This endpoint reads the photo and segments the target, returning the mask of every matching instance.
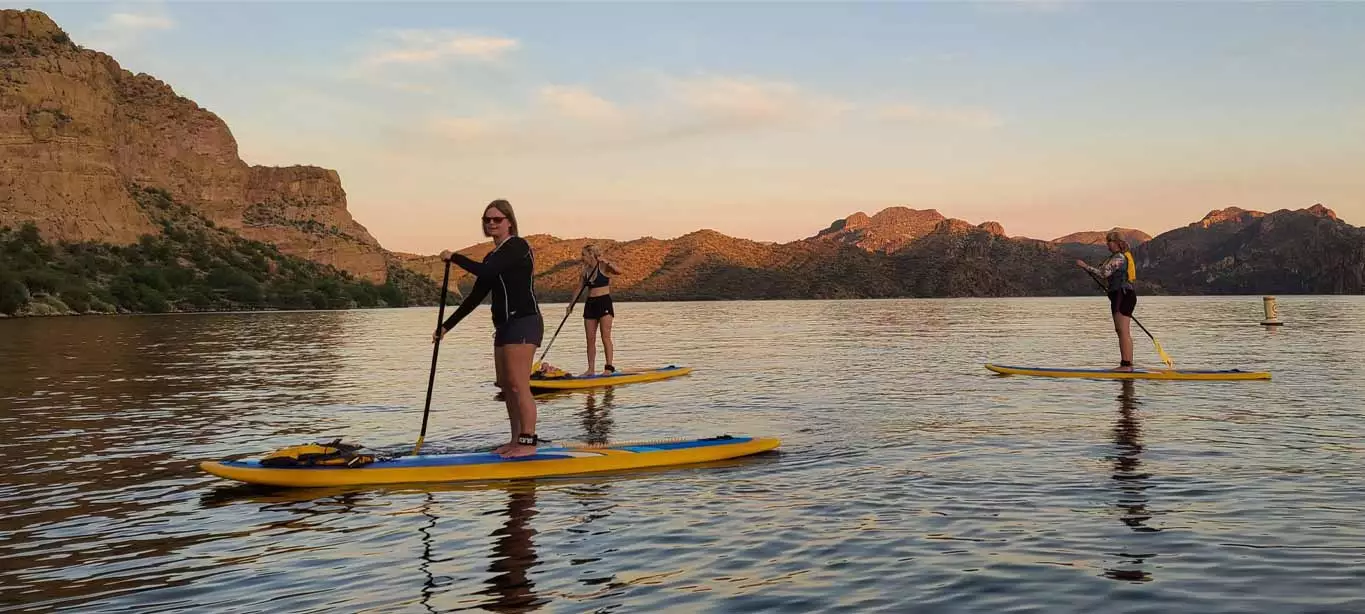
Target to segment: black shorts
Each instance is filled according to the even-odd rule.
[[[494,347],[512,344],[530,344],[539,347],[542,342],[544,329],[542,316],[538,314],[516,318],[507,322],[501,327],[494,329]]]
[[[610,315],[614,317],[614,310],[611,295],[607,294],[599,296],[587,298],[584,305],[583,314],[583,319],[599,319],[605,316]]]
[[[1118,313],[1126,316],[1131,317],[1134,311],[1137,300],[1135,290],[1128,288],[1119,290],[1108,292],[1108,296],[1111,306],[1111,313]]]

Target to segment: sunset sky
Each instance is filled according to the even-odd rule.
[[[897,205],[931,209],[972,222],[1000,221],[1010,235],[1049,239],[1078,230],[1133,226],[1155,235],[1227,206],[1267,210],[1325,204],[1350,223],[1365,224],[1365,3],[1089,3],[1041,0],[1028,2],[844,3],[785,2],[415,3],[5,3],[45,11],[84,46],[109,52],[127,69],[156,76],[227,121],[247,163],[272,165],[311,164],[339,170],[352,214],[390,250],[429,253],[481,241],[477,219],[488,200],[507,197],[517,209],[523,233],[613,238],[674,237],[703,227],[758,240],[786,241],[812,235],[840,216]]]

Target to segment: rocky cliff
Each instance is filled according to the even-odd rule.
[[[379,283],[386,279],[387,256],[376,240],[347,213],[345,195],[336,172],[312,167],[250,167],[238,157],[237,144],[225,123],[216,115],[174,92],[170,86],[148,75],[129,73],[108,55],[79,47],[46,15],[38,11],[0,10],[0,191],[0,224],[16,225],[32,220],[48,239],[67,241],[99,240],[127,244],[156,229],[129,196],[128,185],[159,187],[222,227],[235,230],[246,237],[278,245],[283,252],[330,265]]]
[[[1299,293],[1354,294],[1365,293],[1365,230],[1341,221],[1333,211],[1319,204],[1309,208],[1294,210],[1283,209],[1270,213],[1231,208],[1211,212],[1198,222],[1161,234],[1134,251],[1140,272],[1167,292],[1186,294],[1261,293]]]

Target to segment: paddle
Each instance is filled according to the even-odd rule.
[[[1161,357],[1164,363],[1170,368],[1174,368],[1173,360],[1164,350],[1156,339],[1140,322],[1135,316],[1130,316],[1133,322],[1137,324],[1144,333],[1151,338],[1157,352]],[[1084,269],[1106,293],[1109,291],[1107,284],[1094,273],[1088,269]]]
[[[433,341],[433,352],[423,418],[420,433],[412,454],[417,456],[422,446],[427,428],[430,405],[434,384],[440,341],[439,337]],[[450,262],[446,260],[438,308],[437,330],[442,327],[444,320],[444,310],[449,283]]]
[[[566,322],[568,317],[572,314],[573,309],[582,293],[588,286],[583,284],[572,300],[568,310],[556,330],[549,343],[547,344],[540,357],[533,365],[532,373],[534,373],[539,370],[542,362],[560,331]]]

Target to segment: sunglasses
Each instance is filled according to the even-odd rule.
[[[484,225],[493,224],[498,224],[509,218],[506,217],[486,217],[486,216],[481,218]]]

